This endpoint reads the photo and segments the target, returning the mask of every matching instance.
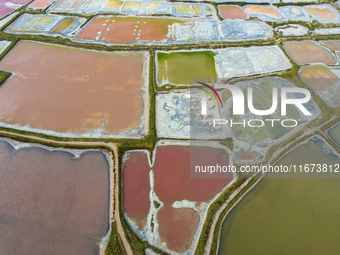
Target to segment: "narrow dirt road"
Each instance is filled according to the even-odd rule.
[[[118,152],[116,143],[94,142],[88,142],[66,141],[56,141],[44,138],[41,138],[29,135],[17,134],[13,132],[4,131],[0,131],[0,137],[8,137],[5,135],[13,135],[17,137],[27,138],[32,139],[39,143],[39,141],[44,142],[52,143],[56,145],[61,144],[75,145],[96,146],[105,146],[110,148],[113,150],[115,159],[118,159]],[[115,172],[115,181],[114,179],[115,191],[114,198],[113,198],[115,206],[114,216],[116,221],[117,227],[118,232],[124,245],[126,251],[128,255],[133,255],[129,244],[126,238],[121,222],[119,211],[120,206],[119,201],[120,191],[119,187],[120,177],[118,170],[119,165],[118,164],[118,160],[114,160],[114,165],[113,165]]]

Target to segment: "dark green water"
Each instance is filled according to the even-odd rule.
[[[340,178],[265,178],[253,189],[227,217],[223,224],[218,255],[269,255],[301,255],[340,254]],[[333,155],[324,153],[321,144],[312,141],[298,147],[284,157],[278,164],[303,163],[340,163],[340,159]]]

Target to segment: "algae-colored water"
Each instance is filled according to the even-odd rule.
[[[77,22],[77,20],[73,18],[68,18],[63,20],[59,23],[59,24],[54,27],[52,31],[51,29],[51,33],[62,33],[64,32],[75,23]]]
[[[227,217],[223,224],[218,255],[243,255],[284,254],[295,255],[338,254],[340,247],[339,238],[340,240],[340,200],[339,196],[340,188],[340,178],[292,178],[288,179],[270,178],[265,178],[247,195]],[[319,143],[311,141],[295,149],[284,157],[278,164],[303,163],[340,163],[340,159],[332,154],[326,154]]]
[[[333,138],[333,140],[339,144],[340,146],[340,124],[338,124],[329,131],[329,135]]]
[[[158,59],[158,66],[157,64],[158,72],[158,81],[159,85],[163,85],[167,83],[177,85],[190,85],[192,80],[193,79],[204,78],[213,79],[217,77],[215,66],[215,62],[214,57],[216,54],[210,51],[203,51],[201,52],[180,52],[162,53],[158,53],[157,57]]]

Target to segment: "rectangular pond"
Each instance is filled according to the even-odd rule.
[[[0,125],[6,127],[65,137],[134,137],[139,138],[145,136],[148,130],[148,77],[147,73],[148,59],[148,53],[113,53],[84,50],[25,41],[17,44],[3,59],[0,63],[0,70],[8,71],[13,73],[12,77],[5,82],[0,88]]]
[[[11,141],[0,140],[0,227],[1,231],[0,238],[0,250],[2,254],[24,254],[47,255],[74,254],[91,255],[99,253],[101,239],[107,236],[110,223],[110,172],[111,168],[105,155],[98,151],[82,151],[78,150],[72,151],[58,150]]]

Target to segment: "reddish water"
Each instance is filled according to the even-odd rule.
[[[221,178],[217,179],[203,178],[190,178],[190,164],[191,160],[196,159],[195,163],[202,165],[228,165],[228,155],[224,150],[215,148],[199,146],[161,146],[157,147],[155,167],[150,168],[146,153],[137,152],[131,153],[123,168],[123,188],[124,210],[127,215],[138,225],[139,229],[143,229],[145,225],[150,206],[149,194],[150,190],[149,172],[152,168],[154,172],[154,189],[157,195],[164,205],[160,210],[157,215],[159,226],[159,233],[163,242],[166,242],[168,249],[181,253],[188,250],[192,243],[193,236],[197,229],[199,221],[199,214],[191,209],[176,209],[172,208],[173,201],[181,201],[185,199],[190,201],[205,202],[212,199],[216,194],[232,180],[232,175],[228,174]]]
[[[167,39],[168,27],[174,23],[184,23],[184,21],[162,18],[116,17],[106,18],[100,17],[94,19],[91,23],[82,30],[77,37],[77,39],[86,40],[105,40],[106,42],[118,44],[124,44],[140,42],[151,42],[155,41],[158,42]]]
[[[175,209],[168,205],[163,207],[162,207],[158,213],[159,231],[161,241],[165,241],[168,249],[180,253],[182,253],[188,250],[193,240],[194,235],[198,226],[200,218],[198,213],[192,209],[184,208],[179,209]]]
[[[45,8],[51,4],[54,0],[35,0],[34,2],[29,5],[29,7],[36,8],[44,9]]]
[[[8,14],[9,14],[15,10],[14,8],[6,6],[6,3],[9,1],[5,0],[0,0],[0,18],[1,18],[7,15]]]
[[[26,4],[31,0],[10,0],[12,1],[4,0],[0,0],[0,18],[1,18],[9,14],[15,10],[17,8],[10,7],[5,4],[7,3],[18,4],[22,5]]]
[[[128,217],[134,221],[138,226],[140,230],[144,229],[146,223],[147,217],[150,207],[149,192],[150,194],[150,185],[149,176],[150,168],[146,154],[141,152],[131,152],[129,159],[125,161],[123,172],[123,199],[124,210]]]
[[[215,148],[194,146],[190,147],[186,146],[160,146],[157,150],[156,161],[154,166],[155,180],[155,190],[160,200],[167,203],[171,203],[185,199],[198,202],[207,201],[211,199],[225,186],[231,181],[233,175],[229,174],[224,178],[215,179],[205,178],[190,178],[190,153],[195,156],[197,165],[228,165],[228,155],[224,150]]]
[[[144,59],[141,54],[115,53],[106,53],[89,51],[29,42],[19,42],[0,63],[0,70],[11,71],[17,73],[0,87],[0,121],[12,124],[29,125],[33,128],[46,129],[61,132],[71,131],[75,133],[82,133],[102,127],[108,133],[117,133],[121,131],[129,130],[136,127],[141,118],[143,106],[143,63]]]
[[[16,151],[6,142],[0,141],[0,248],[1,254],[21,254],[48,255],[73,254],[92,255],[98,253],[98,240],[107,233],[109,222],[109,183],[108,164],[103,154],[98,152],[91,152],[83,154],[81,158],[75,158],[72,154],[59,151],[49,151],[36,147],[20,149]]]
[[[334,58],[331,53],[324,48],[312,41],[301,41],[299,42],[287,42],[283,43],[284,48],[288,54],[293,60],[295,62],[298,64],[317,63],[334,64],[337,62]]]
[[[247,17],[247,16],[244,11],[240,8],[236,6],[231,6],[219,5],[219,7],[220,15],[225,19],[246,19]]]

